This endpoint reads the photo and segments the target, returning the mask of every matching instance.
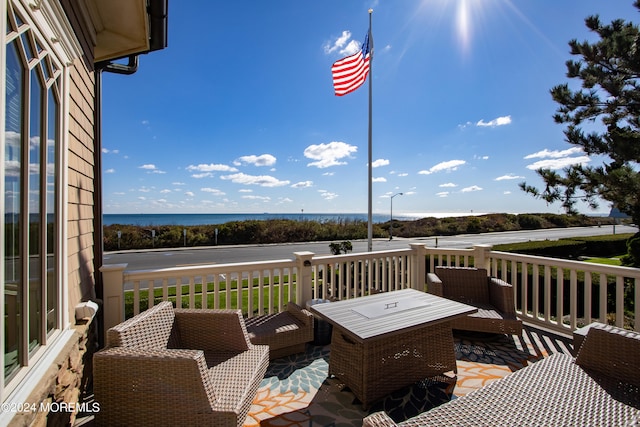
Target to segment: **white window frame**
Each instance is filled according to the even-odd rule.
[[[57,263],[57,328],[47,337],[45,345],[41,345],[29,358],[27,365],[22,367],[11,379],[5,383],[4,370],[0,376],[0,403],[25,403],[33,390],[44,379],[47,372],[74,334],[70,324],[67,279],[68,275],[67,220],[68,199],[67,195],[68,175],[68,149],[70,86],[70,69],[75,59],[81,56],[82,50],[59,2],[43,0],[5,0],[0,5],[0,33],[3,39],[0,45],[0,131],[0,139],[2,147],[0,151],[0,164],[4,165],[6,94],[6,29],[7,4],[9,1],[35,33],[39,35],[42,47],[55,57],[62,71],[60,78],[59,132],[60,136],[57,154],[60,160],[59,169],[55,178],[58,189],[56,204],[57,213],[55,226],[59,237],[56,241],[58,258]],[[0,331],[0,363],[4,367],[4,243],[0,247],[0,290],[3,300],[0,306]],[[4,173],[0,173],[0,212],[4,212]],[[6,425],[15,414],[0,411],[0,426]],[[4,241],[5,223],[4,215],[0,215],[0,241]],[[44,316],[46,326],[46,312]]]

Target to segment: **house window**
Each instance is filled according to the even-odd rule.
[[[60,114],[62,67],[44,42],[44,38],[35,26],[30,24],[19,8],[10,1],[6,3],[5,62],[5,108],[3,144],[4,218],[0,219],[4,230],[4,274],[2,286],[4,303],[3,329],[4,333],[4,385],[24,367],[29,366],[31,358],[40,347],[47,344],[47,338],[59,327],[60,296],[58,278],[60,270],[59,241],[59,194],[61,118]]]

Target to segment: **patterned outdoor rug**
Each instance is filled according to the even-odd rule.
[[[464,334],[456,334],[455,345],[458,370],[457,377],[451,378],[446,377],[430,378],[393,393],[373,405],[366,411],[346,386],[334,377],[327,378],[330,346],[307,346],[307,352],[272,361],[244,426],[281,426],[328,427],[361,426],[363,418],[373,412],[385,410],[397,423],[485,385],[548,355],[550,349],[541,342],[535,334],[526,333],[521,337],[501,335]],[[564,350],[553,348],[554,352]]]

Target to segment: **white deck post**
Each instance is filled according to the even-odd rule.
[[[479,244],[473,246],[474,252],[474,266],[477,268],[483,268],[487,270],[487,274],[490,275],[490,253],[493,245],[485,244]]]
[[[304,307],[306,302],[307,301],[313,299],[313,274],[311,262],[312,259],[315,254],[313,252],[305,251],[300,252],[293,252],[296,258],[297,270],[296,303]]]
[[[103,311],[105,342],[106,344],[106,336],[108,329],[124,321],[125,320],[124,305],[124,272],[129,264],[125,264],[103,265],[100,269],[103,279]]]
[[[409,243],[412,250],[411,261],[411,267],[410,271],[411,275],[410,280],[411,280],[410,284],[411,288],[420,291],[425,291],[426,269],[425,270],[426,255],[426,248],[424,244],[418,243]]]

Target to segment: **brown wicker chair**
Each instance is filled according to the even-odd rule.
[[[464,396],[397,424],[384,412],[374,413],[364,419],[363,427],[397,426],[475,426],[640,426],[640,370],[637,365],[640,348],[640,334],[609,326],[600,325],[591,328],[576,358],[563,353],[557,353]]]
[[[258,345],[268,345],[270,350],[270,359],[274,359],[305,351],[305,345],[314,339],[314,320],[313,316],[310,312],[291,302],[287,304],[287,310],[276,314],[258,316],[245,319],[247,330],[252,343]]]
[[[522,322],[516,318],[513,287],[508,283],[493,277],[489,277],[486,269],[459,267],[436,267],[435,273],[427,273],[427,292],[443,297],[478,307],[478,313],[452,320],[452,328],[456,329],[483,332],[522,335]]]
[[[242,426],[268,366],[268,347],[254,345],[249,341],[241,311],[235,310],[173,309],[171,302],[164,302],[110,329],[107,334],[107,348],[94,354],[94,396],[101,409],[95,419],[97,425],[139,425],[172,426],[179,425]]]

